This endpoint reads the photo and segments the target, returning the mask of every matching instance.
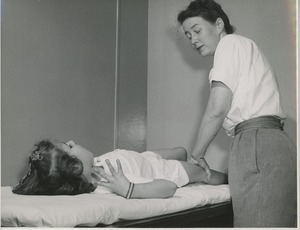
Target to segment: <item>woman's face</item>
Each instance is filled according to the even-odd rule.
[[[82,162],[83,166],[83,173],[82,173],[89,182],[91,182],[91,174],[93,169],[94,159],[93,153],[90,152],[86,149],[76,144],[72,141],[69,141],[65,143],[61,143],[61,148],[70,155],[73,156],[74,156],[80,160]]]
[[[210,56],[214,55],[217,46],[221,38],[224,34],[224,26],[221,25],[222,23],[221,19],[218,19],[215,24],[213,24],[198,16],[199,17],[195,17],[187,18],[182,24],[183,29],[185,34],[190,41],[194,48],[203,56]]]

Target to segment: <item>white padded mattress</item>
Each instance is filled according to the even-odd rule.
[[[111,193],[98,193],[84,194],[73,196],[26,196],[13,194],[10,187],[2,187],[1,192],[1,223],[2,227],[16,226],[37,227],[63,227],[86,226],[94,226],[99,223],[106,224],[110,224],[122,220],[132,220],[152,217],[184,210],[209,204],[221,203],[230,200],[229,185],[220,185],[216,186],[199,184],[193,184],[178,189],[172,198],[164,199],[133,199],[129,200]]]

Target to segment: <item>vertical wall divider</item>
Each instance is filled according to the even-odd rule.
[[[116,35],[115,60],[115,86],[114,91],[115,89],[114,96],[114,137],[113,146],[115,150],[117,148],[118,138],[118,122],[119,118],[118,114],[119,108],[119,36],[120,14],[120,0],[116,0],[116,32],[115,37]]]

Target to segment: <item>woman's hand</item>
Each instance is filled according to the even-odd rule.
[[[210,168],[204,157],[198,158],[197,161],[194,157],[190,157],[192,158],[189,161],[189,162],[199,166],[204,169],[207,175],[207,181],[209,182],[211,177],[211,173]]]
[[[120,161],[116,159],[117,165],[117,169],[118,171],[115,170],[109,160],[104,161],[106,162],[111,173],[111,175],[106,174],[104,170],[101,168],[94,168],[94,170],[92,174],[93,179],[94,179],[93,183],[107,188],[111,190],[112,192],[122,196],[125,197],[127,193],[129,186],[130,183],[123,173],[122,167]],[[101,181],[101,178],[105,179],[107,181]]]

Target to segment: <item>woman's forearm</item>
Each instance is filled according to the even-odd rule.
[[[227,86],[220,82],[213,82],[210,95],[206,109],[203,117],[201,121],[198,133],[197,141],[193,150],[192,154],[193,158],[198,159],[204,156],[207,149],[210,144],[216,136],[221,127],[224,120],[230,108],[232,97],[232,92]]]
[[[192,152],[192,154],[193,158],[198,159],[204,157],[207,149],[210,144],[216,136],[222,125],[225,115],[216,117],[210,116],[209,114],[205,114],[201,122],[198,133],[197,142]]]

